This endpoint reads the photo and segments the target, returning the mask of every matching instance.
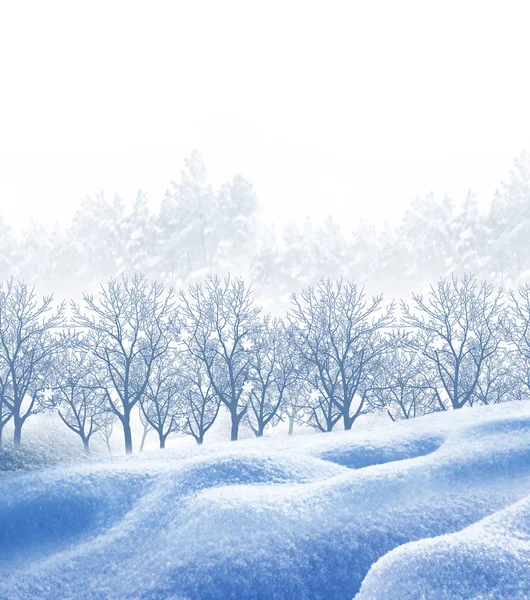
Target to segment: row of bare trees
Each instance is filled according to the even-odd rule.
[[[426,295],[414,295],[412,304],[385,305],[382,296],[369,297],[354,282],[325,280],[291,297],[291,307],[283,319],[263,314],[243,280],[212,276],[180,293],[139,276],[111,279],[96,296],[85,294],[82,304],[55,304],[51,296],[41,299],[24,282],[9,280],[0,286],[0,441],[4,427],[12,420],[15,445],[20,445],[24,422],[36,412],[55,409],[65,425],[79,436],[87,452],[94,434],[109,442],[114,422],[122,426],[126,453],[132,453],[131,417],[138,410],[145,433],[154,429],[162,449],[171,433],[188,433],[200,444],[222,410],[230,414],[232,440],[237,440],[242,422],[258,436],[280,421],[288,421],[290,434],[295,424],[306,424],[320,431],[330,431],[339,423],[349,430],[360,415],[376,411],[386,413],[392,419],[406,419],[435,411],[527,398],[530,393],[530,287],[526,285],[515,292],[504,292],[469,275],[440,280]]]

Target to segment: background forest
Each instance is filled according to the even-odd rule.
[[[351,279],[389,297],[407,297],[411,291],[420,291],[439,277],[470,272],[497,285],[514,288],[530,274],[530,154],[524,151],[515,161],[508,181],[501,183],[487,210],[483,210],[472,190],[462,199],[436,198],[432,193],[414,198],[397,226],[376,227],[365,223],[338,223],[330,216],[323,224],[306,221],[286,224],[282,229],[264,222],[260,215],[258,198],[251,182],[239,175],[216,189],[210,184],[207,169],[200,154],[194,151],[187,159],[177,181],[172,182],[160,204],[154,208],[141,190],[135,199],[109,198],[101,194],[83,199],[69,224],[48,229],[35,221],[20,235],[15,235],[8,224],[0,219],[0,279],[20,278],[57,297],[78,297],[82,291],[97,290],[101,282],[116,275],[143,272],[147,277],[178,288],[200,280],[210,273],[239,275],[252,282],[256,299],[270,311],[284,311],[289,295],[315,283],[322,277]]]

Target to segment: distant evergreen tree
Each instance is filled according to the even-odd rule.
[[[174,197],[168,189],[161,205],[159,214],[155,221],[155,225],[159,263],[160,278],[172,285],[183,282],[185,277],[184,257],[180,247],[181,245],[181,231],[183,220],[183,215]]]
[[[253,283],[254,292],[259,303],[264,306],[268,310],[276,310],[282,313],[288,302],[288,298],[285,299],[285,303],[283,306],[278,299],[277,293],[272,292],[277,281],[276,275],[281,266],[282,257],[278,242],[276,227],[272,224],[261,228],[260,234],[257,244],[256,254],[252,257],[250,267],[250,279]]]
[[[442,276],[451,272],[451,258],[454,246],[454,233],[451,226],[454,216],[454,203],[446,195],[442,201],[436,200],[433,193],[422,198],[417,197],[413,200],[410,207],[405,214],[398,230],[398,237],[401,243],[401,271],[408,282],[416,286],[424,287],[431,280],[434,273]]]
[[[231,271],[242,276],[248,275],[251,261],[257,250],[257,199],[252,183],[241,176],[236,174],[231,183],[222,185],[217,195],[215,209],[214,221],[215,229],[215,254],[213,258],[215,269],[221,271]]]
[[[459,213],[454,218],[452,226],[452,236],[454,240],[453,253],[451,259],[451,270],[456,273],[462,274],[466,272],[472,272],[478,275],[487,272],[488,259],[485,255],[487,238],[486,231],[486,219],[484,214],[480,211],[476,195],[469,190]]]
[[[344,234],[343,228],[329,215],[322,225],[316,229],[312,242],[315,246],[316,264],[316,279],[312,283],[323,277],[328,277],[333,279],[337,279],[344,276],[348,276],[350,269],[350,262],[351,258],[349,244]]]
[[[48,243],[49,259],[47,265],[47,272],[44,278],[43,285],[48,288],[50,293],[55,293],[57,297],[62,298],[80,293],[82,289],[81,282],[73,282],[71,276],[76,270],[74,247],[73,240],[68,236],[64,228],[57,223],[49,233],[50,238]]]
[[[490,233],[489,254],[491,258],[491,277],[501,284],[508,286],[514,285],[522,279],[527,278],[530,274],[530,158],[529,152],[523,152],[514,162],[510,175],[510,179],[507,183],[503,181],[492,202],[488,220],[488,226]]]
[[[10,227],[0,215],[0,279],[8,279],[15,274],[17,267],[17,244]]]
[[[401,295],[401,288],[408,288],[408,283],[405,277],[405,272],[407,268],[407,262],[409,258],[409,243],[401,237],[397,228],[390,226],[387,222],[378,238],[378,259],[375,264],[371,262],[368,266],[368,273],[374,274],[369,280],[374,282],[378,289],[383,289],[391,295]]]
[[[288,223],[284,228],[282,239],[282,257],[278,274],[281,278],[278,284],[278,291],[281,292],[281,297],[288,301],[291,292],[298,292],[306,286],[311,284],[318,279],[318,257],[316,249],[316,229],[311,220],[307,219],[300,224],[294,223]]]
[[[17,276],[35,284],[44,282],[48,278],[50,273],[51,245],[51,238],[45,226],[35,220],[31,220],[28,226],[22,233],[20,241],[18,245],[17,260]]]
[[[347,277],[360,282],[366,282],[368,279],[373,280],[377,275],[381,268],[382,258],[381,240],[374,226],[362,221],[356,229],[352,231],[351,240],[346,250],[349,256]]]
[[[352,241],[346,237],[341,227],[329,216],[322,226],[316,226],[308,219],[301,223],[288,223],[284,226],[280,243],[273,227],[263,231],[260,247],[252,263],[252,278],[255,283],[258,297],[265,298],[270,294],[274,296],[269,305],[286,308],[289,304],[289,297],[292,292],[298,292],[306,286],[315,284],[323,277],[338,278],[342,276],[350,276],[360,258],[360,253],[364,257],[372,250],[359,240],[359,254],[352,247]]]
[[[180,174],[180,179],[178,183],[173,182],[171,190],[166,194],[160,215],[160,228],[163,236],[169,244],[165,253],[171,274],[183,274],[187,278],[197,278],[207,273],[211,268],[214,252],[212,245],[215,229],[214,218],[214,194],[207,177],[207,171],[202,158],[198,152],[193,152],[185,161],[185,165]]]
[[[104,194],[100,193],[93,198],[89,197],[85,198],[74,215],[72,222],[66,233],[72,242],[76,268],[70,275],[84,282],[92,289],[98,286],[99,282],[120,273],[123,269],[123,237],[124,203],[117,195],[111,203],[106,200]]]
[[[140,189],[128,215],[124,217],[121,229],[121,236],[123,240],[122,257],[123,255],[122,271],[130,275],[136,272],[149,273],[153,275],[157,275],[158,265],[155,226],[146,195]]]

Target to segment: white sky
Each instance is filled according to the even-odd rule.
[[[0,2],[0,213],[19,229],[32,217],[48,222],[68,219],[82,196],[101,190],[133,198],[140,186],[154,203],[159,201],[171,180],[177,178],[185,155],[197,148],[204,156],[215,184],[239,171],[254,182],[266,216],[280,221],[309,215],[318,220],[330,212],[343,222],[396,220],[413,195],[431,190],[460,198],[472,187],[487,204],[500,180],[507,178],[512,161],[524,148],[530,149],[529,2],[408,2],[403,0],[386,2],[191,1],[183,2],[23,2]]]

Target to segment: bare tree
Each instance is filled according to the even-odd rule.
[[[440,397],[433,376],[433,371],[421,356],[397,345],[400,341],[388,352],[384,356],[381,362],[382,368],[381,378],[371,391],[368,401],[373,404],[375,409],[384,409],[392,420],[406,419],[446,409]]]
[[[285,341],[286,346],[289,352],[289,357],[294,366],[294,379],[292,384],[288,387],[280,405],[279,413],[279,420],[288,422],[288,435],[293,435],[295,424],[300,425],[306,425],[310,411],[307,399],[311,390],[308,385],[307,378],[303,376],[303,368],[307,367],[298,354],[292,351],[291,332],[291,326],[284,321],[284,325],[286,334]]]
[[[5,374],[3,404],[12,415],[14,426],[14,446],[20,446],[23,426],[29,416],[40,410],[39,401],[48,384],[51,357],[55,354],[61,345],[61,340],[53,333],[64,324],[64,302],[54,312],[52,295],[38,300],[34,288],[29,289],[25,283],[11,279],[5,283],[0,283],[0,361],[2,365],[0,369]]]
[[[506,348],[499,349],[497,353],[489,357],[484,363],[473,397],[470,402],[471,405],[478,403],[488,405],[521,398],[524,394],[527,397],[530,383],[528,370],[518,355]]]
[[[393,304],[386,308],[382,308],[383,296],[377,296],[368,301],[363,290],[351,282],[346,282],[341,279],[334,283],[328,279],[322,279],[316,288],[310,287],[303,290],[299,298],[295,293],[291,298],[292,306],[287,315],[291,328],[293,349],[307,366],[302,371],[309,386],[312,390],[310,408],[317,428],[329,432],[339,419],[343,419],[345,429],[350,429],[357,418],[363,412],[368,390],[367,383],[371,376],[371,369],[388,346],[387,340],[380,332],[393,324]]]
[[[411,350],[417,352],[433,365],[437,373],[438,385],[449,400],[454,409],[460,408],[473,399],[481,374],[488,359],[496,353],[502,340],[499,321],[503,307],[503,292],[484,282],[478,282],[474,276],[468,274],[460,279],[454,276],[448,279],[441,279],[436,287],[431,286],[428,298],[424,299],[422,295],[415,294],[413,298],[415,311],[402,302],[403,324],[414,331],[413,335],[408,336],[406,343]]]
[[[249,342],[250,364],[249,381],[245,384],[248,396],[247,422],[257,437],[262,436],[267,425],[276,419],[280,408],[296,379],[297,375],[294,364],[287,341],[287,334],[285,326],[280,319],[267,316],[256,327]]]
[[[131,412],[146,392],[154,363],[167,351],[169,343],[167,333],[167,319],[173,307],[173,290],[165,291],[162,285],[156,282],[149,283],[142,275],[137,275],[130,281],[125,277],[111,279],[106,287],[102,287],[97,299],[92,295],[84,295],[85,312],[76,304],[72,303],[73,321],[77,327],[86,332],[84,348],[91,353],[104,371],[108,387],[106,393],[109,406],[121,423],[123,428],[126,454],[132,453],[132,437],[130,423]]]
[[[333,400],[333,396],[329,395],[318,388],[318,382],[314,381],[314,387],[305,393],[303,397],[305,400],[303,406],[304,415],[302,419],[306,423],[318,431],[323,432],[330,432],[339,421],[343,415],[341,410]],[[306,383],[310,383],[310,377],[308,377]],[[328,383],[328,390],[331,388]],[[313,376],[316,381],[316,375]]]
[[[517,291],[510,291],[508,295],[509,300],[505,317],[503,321],[503,330],[506,340],[510,343],[512,350],[509,354],[509,372],[515,383],[512,394],[515,399],[527,399],[530,395],[530,285],[527,283],[520,286]]]
[[[102,439],[105,442],[109,455],[112,455],[112,451],[111,440],[113,432],[114,424],[116,417],[114,413],[109,408],[102,416],[102,423],[100,428],[97,433],[98,437]]]
[[[90,453],[90,441],[93,435],[99,431],[103,425],[107,408],[107,403],[105,391],[101,386],[95,373],[97,366],[90,355],[76,348],[77,344],[73,344],[71,339],[66,338],[62,350],[57,354],[54,369],[54,375],[52,383],[53,395],[53,404],[57,407],[60,418],[67,427],[81,438],[85,452]]]
[[[181,323],[185,335],[182,341],[190,354],[202,361],[214,391],[221,403],[229,410],[231,417],[231,440],[237,440],[240,423],[248,408],[243,392],[243,387],[248,380],[250,364],[249,339],[261,310],[254,306],[251,292],[240,278],[232,280],[229,275],[223,280],[215,276],[209,276],[204,283],[192,286],[187,293],[181,292]]]
[[[280,419],[283,420],[286,418],[288,423],[288,435],[293,435],[294,429],[294,424],[303,424],[304,407],[304,403],[300,395],[300,391],[297,385],[297,389],[289,392],[284,398],[283,402],[280,406]]]
[[[2,447],[3,441],[3,432],[5,425],[9,422],[13,415],[5,399],[11,397],[9,386],[9,372],[6,367],[3,372],[0,372],[0,448]]]
[[[515,347],[506,352],[509,358],[505,366],[508,372],[507,375],[509,392],[507,400],[526,400],[530,399],[530,363]]]
[[[521,356],[530,363],[530,286],[528,283],[520,286],[515,293],[512,289],[508,295],[510,301],[507,307],[507,313],[506,318],[503,322],[505,334],[508,339],[513,345]]]
[[[186,424],[184,431],[193,437],[198,444],[202,444],[204,440],[205,435],[214,423],[217,417],[221,404],[219,399],[215,392],[207,373],[203,362],[195,357],[191,356],[186,359],[185,376],[185,385],[183,395],[183,411]]]
[[[184,387],[182,375],[177,370],[175,353],[169,350],[154,363],[151,376],[146,388],[145,393],[140,402],[141,412],[146,423],[158,433],[160,448],[165,448],[166,439],[172,433],[178,431],[180,427],[181,405],[181,395]]]
[[[139,452],[142,453],[144,449],[146,438],[149,432],[153,430],[150,424],[145,417],[143,410],[140,405],[139,414],[140,421],[143,429],[142,436],[139,448]]]

